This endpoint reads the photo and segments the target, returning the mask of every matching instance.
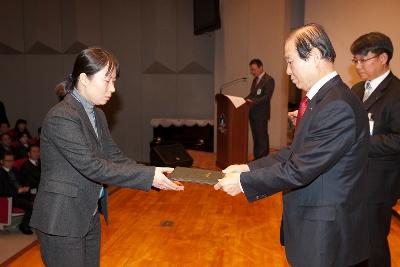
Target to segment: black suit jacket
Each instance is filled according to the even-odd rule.
[[[146,191],[150,190],[153,180],[155,167],[142,166],[125,156],[112,139],[107,123],[105,115],[101,109],[94,107],[95,112],[98,138],[81,103],[69,94],[64,99],[50,110],[43,121],[41,135],[41,178],[33,209],[30,225],[42,232],[52,235],[75,237],[83,237],[88,231],[93,214],[98,204],[99,196],[102,184],[112,184],[124,187],[140,189]],[[104,201],[102,209],[108,204]]]
[[[40,179],[41,172],[40,161],[38,165],[39,166],[34,165],[29,159],[23,164],[20,171],[21,177],[21,183],[30,187],[31,188],[38,188]]]
[[[388,202],[393,205],[400,196],[400,80],[390,72],[388,76],[383,80],[370,96],[363,104],[366,111],[372,114],[372,119],[374,123],[373,133],[370,137],[368,159],[368,199],[370,203],[377,203]],[[352,91],[362,100],[364,93],[364,88],[365,81],[358,83],[352,87]]]
[[[0,196],[5,197],[16,197],[18,194],[18,189],[11,180],[9,175],[1,166],[0,169]],[[13,172],[15,176],[16,176],[18,180],[19,178],[18,174],[15,169],[12,169],[11,172]]]
[[[250,91],[249,95],[244,98],[253,100],[253,102],[250,108],[249,114],[250,120],[255,120],[263,122],[269,120],[270,116],[270,100],[272,96],[274,89],[274,79],[266,73],[261,79],[259,83],[257,83],[258,78],[256,76],[253,80]]]
[[[325,84],[312,99],[297,130],[291,147],[282,150],[278,153],[249,163],[250,172],[241,173],[241,183],[245,194],[249,201],[257,200],[283,190],[282,238],[289,263],[294,266],[319,267],[351,266],[368,258],[368,238],[366,198],[366,167],[368,147],[368,124],[367,115],[360,102],[337,75]]]

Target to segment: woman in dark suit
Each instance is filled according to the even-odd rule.
[[[36,231],[40,245],[42,258],[46,266],[86,266],[99,266],[100,244],[100,232],[99,212],[103,213],[107,221],[107,192],[103,184],[109,184],[149,191],[152,186],[162,189],[171,190],[183,190],[183,186],[178,186],[167,178],[162,172],[172,172],[172,168],[164,168],[143,166],[125,156],[112,139],[103,111],[95,106],[106,104],[115,90],[114,84],[118,76],[119,70],[118,63],[112,54],[100,48],[89,48],[84,50],[77,56],[73,70],[67,81],[59,85],[64,87],[66,94],[63,100],[53,107],[47,114],[43,122],[41,136],[41,160],[42,174],[30,224]]]

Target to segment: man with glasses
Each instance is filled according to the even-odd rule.
[[[370,250],[369,267],[377,266],[381,267],[390,266],[390,252],[387,238],[390,228],[392,209],[400,195],[400,80],[391,72],[389,63],[393,54],[393,46],[389,37],[379,32],[372,32],[361,36],[352,44],[350,49],[353,56],[352,62],[354,63],[357,72],[362,81],[353,86],[351,90],[361,99],[370,119],[370,141],[368,157],[368,220],[370,240]]]

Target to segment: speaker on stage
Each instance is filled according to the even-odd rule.
[[[150,151],[150,157],[151,165],[155,166],[164,167],[178,167],[176,166],[188,167],[192,166],[193,162],[193,158],[188,154],[183,145],[178,143],[173,143],[175,144],[155,145],[151,146]]]

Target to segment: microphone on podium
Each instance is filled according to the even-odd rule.
[[[222,90],[225,88],[230,86],[239,82],[243,82],[247,80],[247,77],[240,77],[242,78],[238,78],[228,82],[224,83],[220,86],[220,92],[218,93],[222,94]]]

